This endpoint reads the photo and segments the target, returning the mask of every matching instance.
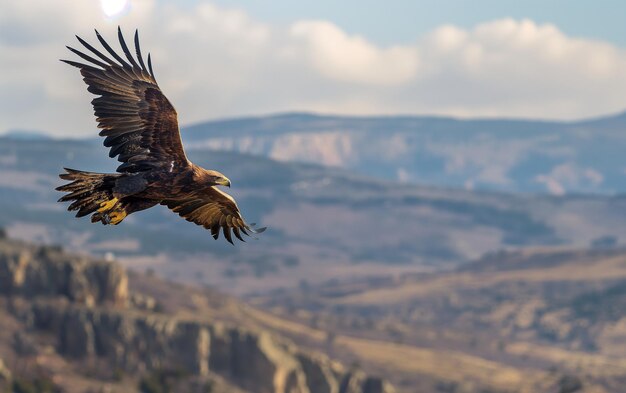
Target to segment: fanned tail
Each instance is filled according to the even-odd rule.
[[[71,181],[71,182],[57,188],[55,190],[67,193],[57,201],[62,202],[72,201],[67,211],[77,211],[76,217],[82,217],[93,213],[91,220],[93,222],[101,222],[104,224],[117,224],[123,220],[126,216],[125,208],[119,199],[114,196],[113,189],[115,185],[115,181],[122,175],[118,174],[107,174],[88,172],[65,168],[65,173],[59,175],[61,179]]]

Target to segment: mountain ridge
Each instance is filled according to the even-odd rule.
[[[576,192],[607,194],[625,192],[623,178],[626,165],[620,153],[626,146],[623,132],[626,128],[626,111],[615,115],[572,121],[558,121],[515,119],[469,119],[429,116],[329,116],[306,113],[292,113],[211,121],[183,127],[183,138],[189,149],[202,148],[250,153],[285,161],[309,162],[338,167],[381,178],[398,180],[411,183],[447,186],[472,189],[561,194]]]
[[[558,195],[573,193],[613,194],[626,192],[626,184],[623,180],[626,166],[621,153],[626,147],[626,112],[572,121],[503,118],[459,118],[443,116],[397,115],[369,116],[328,115],[305,112],[285,112],[275,114],[213,120],[182,126],[182,138],[187,150],[202,149],[233,151],[263,156],[282,161],[315,163],[345,169],[370,176],[410,183],[459,188],[513,192],[548,193]],[[21,138],[18,133],[11,138]]]

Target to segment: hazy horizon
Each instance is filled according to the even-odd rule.
[[[509,121],[532,122],[561,123],[574,123],[599,120],[616,117],[626,114],[626,107],[619,111],[573,119],[555,119],[535,117],[518,117],[496,116],[492,117],[488,116],[461,116],[429,114],[412,114],[408,113],[386,114],[357,114],[329,113],[309,111],[283,111],[253,114],[247,114],[210,118],[187,124],[181,124],[180,126],[182,133],[187,128],[209,123],[216,123],[234,121],[248,119],[259,119],[297,115],[320,117],[341,118],[381,119],[390,118],[433,118],[448,119],[462,121]],[[19,133],[23,132],[27,134],[39,135],[57,139],[74,139],[78,140],[98,138],[98,134],[97,124],[94,119],[93,128],[94,133],[90,134],[85,133],[80,135],[58,135],[48,130],[38,129],[19,128],[19,127],[0,130],[0,137],[8,135],[15,136]]]

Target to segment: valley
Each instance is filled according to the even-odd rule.
[[[0,139],[0,209],[0,223],[13,237],[49,244],[62,244],[68,249],[102,256],[111,255],[136,269],[153,269],[163,276],[242,294],[257,293],[280,288],[319,283],[332,279],[344,280],[359,277],[399,275],[451,268],[493,251],[531,246],[564,246],[589,247],[597,243],[624,244],[626,200],[623,196],[551,196],[482,192],[422,186],[379,180],[338,169],[299,163],[287,163],[239,153],[192,150],[189,158],[208,168],[223,168],[234,183],[232,191],[248,220],[271,228],[258,240],[233,247],[225,242],[213,241],[202,228],[188,224],[161,206],[131,216],[121,225],[113,228],[90,224],[87,219],[77,220],[64,210],[66,206],[56,202],[60,195],[53,189],[61,183],[57,176],[62,165],[94,171],[113,171],[116,163],[106,157],[103,147],[88,141]]]

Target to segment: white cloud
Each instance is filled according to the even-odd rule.
[[[301,49],[308,59],[321,74],[340,82],[352,82],[367,85],[395,85],[410,82],[417,72],[418,61],[417,56],[417,48],[399,46],[386,49],[377,48],[362,37],[356,36],[351,37],[332,23],[324,21],[303,21],[293,24],[291,31],[292,35],[303,40],[303,45]]]
[[[303,110],[357,114],[430,113],[464,116],[499,116],[577,118],[620,110],[625,106],[626,76],[626,52],[606,43],[569,37],[552,25],[506,19],[481,24],[472,29],[443,26],[409,44],[380,47],[357,35],[350,35],[328,21],[299,21],[289,26],[275,26],[255,20],[241,10],[222,8],[205,1],[186,8],[172,1],[133,0],[129,14],[116,21],[106,19],[97,0],[58,0],[52,1],[23,0],[1,2],[0,10],[0,132],[10,128],[40,129],[62,135],[88,135],[95,132],[88,95],[75,70],[56,60],[73,56],[62,47],[67,44],[76,45],[72,34],[79,34],[93,43],[93,27],[97,28],[113,41],[118,22],[129,36],[139,26],[144,51],[152,51],[157,78],[162,88],[177,108],[183,124],[219,117],[290,110]],[[484,174],[491,178],[500,174]]]

